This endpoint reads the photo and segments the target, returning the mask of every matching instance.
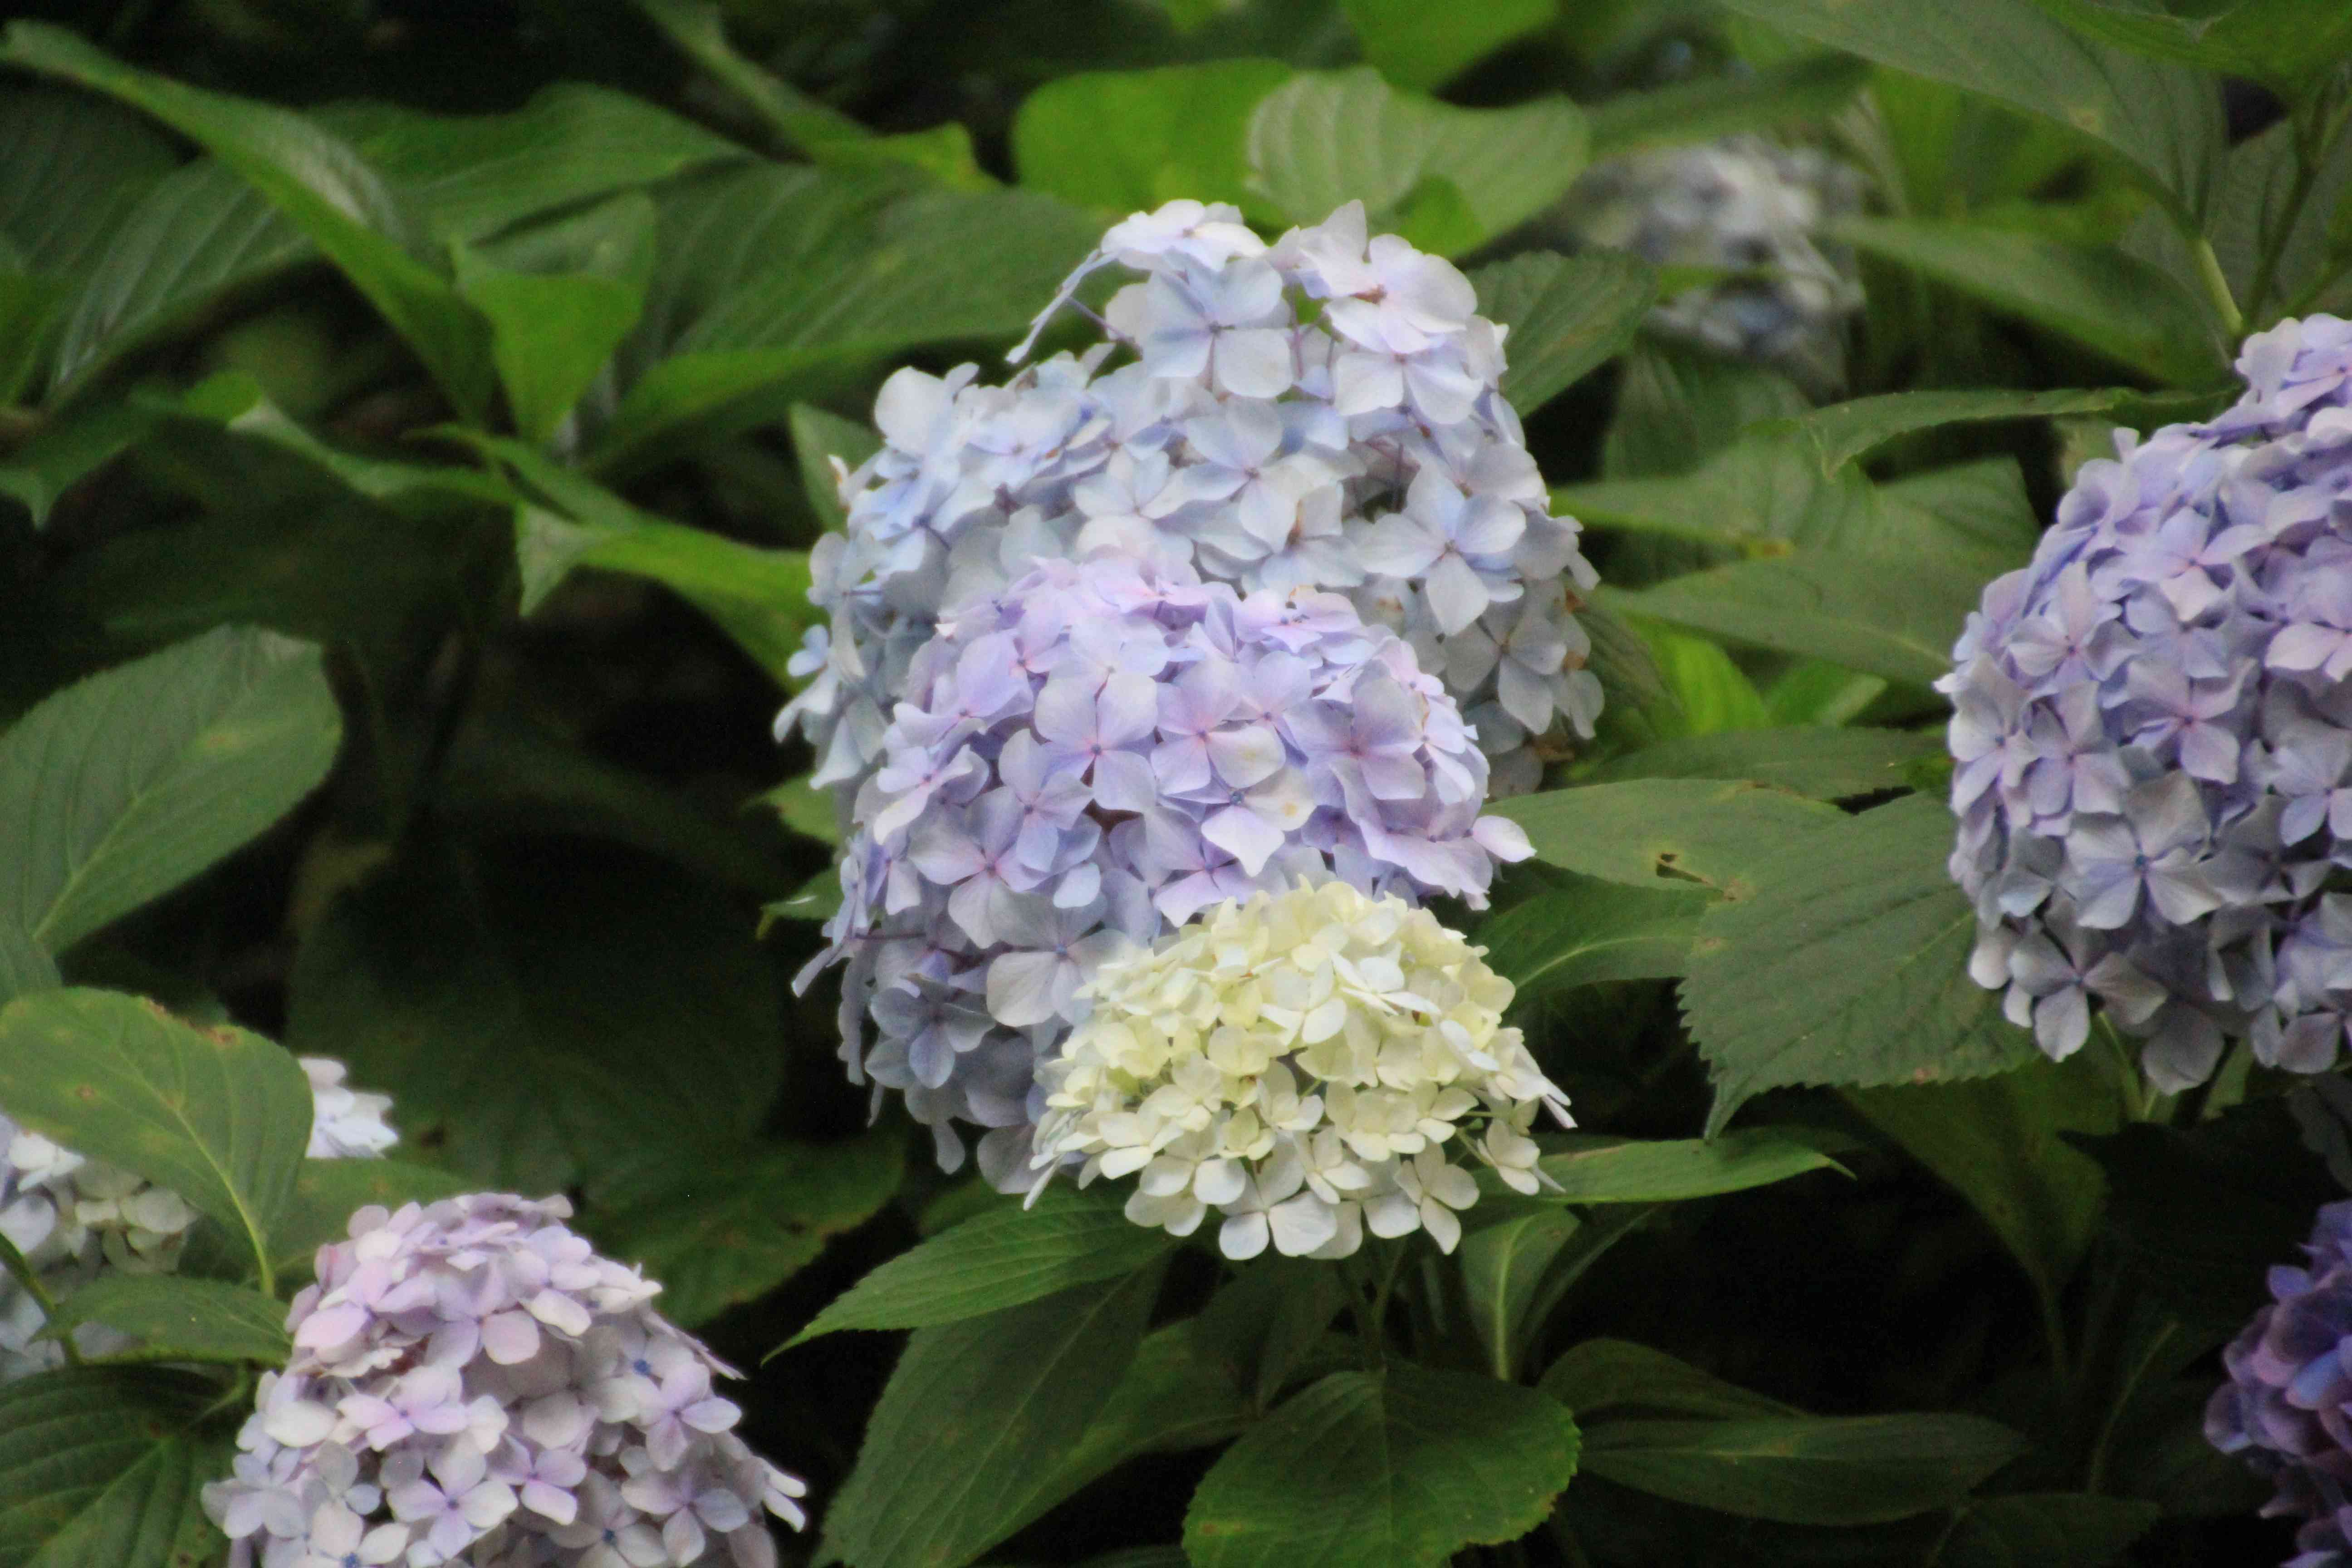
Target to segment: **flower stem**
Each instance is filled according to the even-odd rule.
[[[27,1293],[40,1310],[45,1320],[54,1320],[57,1314],[57,1302],[22,1252],[4,1234],[0,1234],[0,1265]],[[68,1331],[58,1335],[68,1364],[79,1366],[85,1363]]]

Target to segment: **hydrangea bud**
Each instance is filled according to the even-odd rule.
[[[1777,365],[1814,387],[1832,387],[1843,380],[1843,323],[1863,302],[1851,258],[1821,238],[1830,220],[1860,207],[1864,185],[1859,172],[1814,148],[1786,149],[1744,134],[1706,144],[1642,151],[1600,163],[1582,176],[1570,204],[1578,236],[1586,244],[1629,249],[1660,266],[1727,269],[1733,277],[1685,289],[1657,307],[1651,319],[1660,329],[1732,355]]]
[[[175,1269],[187,1236],[200,1215],[177,1193],[67,1149],[0,1116],[0,1233],[22,1254],[52,1300],[61,1300],[102,1272],[157,1273]],[[397,1142],[397,1135],[383,1121],[391,1098],[346,1088],[344,1064],[323,1057],[297,1058],[312,1086],[313,1119],[307,1152],[313,1158],[376,1157]],[[0,1271],[0,1383],[62,1364],[64,1349],[57,1341],[37,1339],[46,1321],[37,1301],[12,1276]],[[98,1323],[76,1330],[76,1344],[89,1354],[113,1353],[134,1342]]]
[[[568,1202],[477,1194],[394,1212],[370,1206],[352,1215],[347,1239],[319,1250],[315,1282],[297,1296],[288,1319],[295,1351],[285,1371],[264,1377],[230,1479],[204,1488],[203,1507],[233,1542],[229,1568],[343,1568],[347,1564],[467,1564],[478,1568],[680,1568],[702,1563],[774,1568],[766,1512],[801,1528],[803,1484],[754,1456],[733,1432],[740,1410],[713,1392],[713,1376],[736,1374],[649,1307],[660,1286],[601,1256],[566,1226]]]
[[[2332,1568],[2352,1560],[2352,1200],[2322,1206],[2307,1246],[2308,1266],[2273,1268],[2268,1283],[2274,1304],[2263,1307],[2222,1353],[2229,1381],[2215,1391],[2207,1407],[2203,1426],[2209,1441],[2224,1453],[2239,1455],[2277,1488],[2263,1514],[2304,1520],[2295,1540],[2300,1552],[2287,1568]]]
[[[1487,765],[1446,692],[1387,627],[1367,626],[1340,595],[1264,590],[1244,597],[1173,563],[1156,569],[1107,555],[1078,563],[1050,559],[1009,587],[953,612],[908,667],[905,692],[859,799],[841,871],[845,900],[801,984],[844,958],[842,1047],[853,1075],[903,1092],[911,1113],[933,1128],[943,1164],[953,1170],[965,1152],[951,1119],[995,1130],[982,1154],[992,1180],[1020,1180],[1034,1116],[1034,1062],[1081,1016],[1077,991],[1100,959],[1125,942],[1148,942],[1216,901],[1312,874],[1419,897],[1444,891],[1482,906],[1495,860],[1528,853],[1515,824],[1481,815]],[[879,1039],[867,1051],[862,1024],[870,1012]]]
[[[1390,236],[1368,237],[1360,203],[1267,246],[1227,206],[1180,201],[1117,224],[1038,321],[1067,307],[1081,279],[1105,266],[1141,272],[1097,318],[1108,342],[1030,367],[1007,386],[979,385],[970,364],[940,378],[904,369],[884,384],[875,413],[883,449],[841,481],[848,528],[817,546],[812,597],[831,615],[792,667],[812,681],[779,718],[780,735],[799,723],[821,752],[814,783],[841,786],[845,802],[880,759],[883,734],[913,658],[944,608],[992,594],[1039,559],[1111,552],[1252,591],[1306,587],[1346,592],[1365,619],[1395,628],[1474,723],[1504,793],[1532,788],[1540,767],[1528,739],[1563,729],[1589,736],[1601,700],[1598,682],[1582,666],[1591,645],[1570,612],[1597,579],[1578,549],[1578,525],[1549,514],[1548,492],[1499,387],[1505,329],[1475,314],[1475,294],[1458,269]]]
[[[1035,1136],[1036,1191],[1066,1162],[1083,1161],[1078,1179],[1138,1177],[1125,1211],[1131,1221],[1189,1236],[1211,1209],[1221,1211],[1220,1250],[1239,1260],[1273,1247],[1284,1255],[1340,1258],[1358,1250],[1365,1229],[1388,1238],[1424,1229],[1449,1253],[1462,1234],[1457,1214],[1478,1197],[1472,1172],[1448,1156],[1465,1151],[1517,1190],[1533,1194],[1545,1181],[1530,1131],[1540,1108],[1570,1126],[1565,1099],[1526,1050],[1518,1030],[1499,1026],[1514,988],[1428,911],[1336,881],[1228,901],[1148,949],[1131,949],[1103,963],[1084,991],[1092,1011],[1038,1071],[1048,1107]]]
[[[2124,1030],[2146,1038],[2142,1064],[2157,1087],[2175,1092],[2210,1076],[2229,1037],[2245,1038],[2263,1065],[2316,1073],[2336,1062],[2352,1008],[2352,897],[2328,890],[2333,869],[2352,864],[2352,324],[2320,316],[2250,338],[2238,363],[2251,388],[2236,407],[2210,424],[2166,426],[2143,441],[2119,432],[2116,460],[2084,463],[2030,565],[1990,584],[1954,651],[1951,801],[1960,824],[1951,870],[1975,901],[1980,937],[1970,969],[2056,1058],[2083,1044],[2095,999]]]

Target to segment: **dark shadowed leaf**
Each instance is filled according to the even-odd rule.
[[[1868,69],[1862,62],[1843,54],[1808,54],[1795,57],[1740,76],[1707,78],[1643,91],[1615,94],[1588,112],[1594,157],[1613,156],[1643,146],[1687,144],[1731,133],[1773,129],[1793,120],[1822,121],[1850,101],[1867,81]]]
[[[545,441],[635,324],[643,306],[654,258],[655,207],[642,193],[632,192],[481,251],[460,246],[456,252],[458,289],[490,322],[493,357],[519,433],[527,442]]]
[[[1742,1516],[1798,1524],[1857,1525],[1898,1520],[1952,1504],[2025,1449],[2024,1438],[2002,1426],[1972,1415],[1935,1414],[1852,1417],[1785,1416],[1710,1421],[1630,1419],[1596,1424],[1586,1431],[1584,1465],[1592,1474],[1654,1495]]]
[[[2116,1562],[2162,1517],[2162,1505],[2147,1500],[2069,1493],[2027,1493],[1972,1500],[1965,1508],[1927,1568],[2103,1568]]]
[[[2352,51],[2352,14],[2293,0],[2226,0],[2187,6],[2158,6],[2137,0],[2035,0],[2038,5],[2085,34],[2160,59],[2184,62],[2217,74],[2241,76],[2262,81],[2292,100],[2315,91]]]
[[[1603,1338],[1587,1341],[1564,1352],[1545,1373],[1538,1386],[1571,1410],[1589,1429],[1601,1411],[1623,1408],[1676,1415],[1724,1419],[1794,1415],[1800,1413],[1783,1403],[1739,1387],[1659,1351],[1631,1342]]]

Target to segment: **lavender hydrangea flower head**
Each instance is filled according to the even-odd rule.
[[[845,958],[841,1025],[851,1075],[903,1092],[911,1113],[933,1128],[942,1164],[953,1170],[965,1153],[951,1120],[993,1130],[982,1150],[992,1180],[1023,1183],[1028,1131],[1041,1109],[1033,1065],[1082,1015],[1077,991],[1103,958],[1127,942],[1147,942],[1213,903],[1313,875],[1420,898],[1443,891],[1482,905],[1496,859],[1527,855],[1526,837],[1507,820],[1481,816],[1488,767],[1452,700],[1392,631],[1365,623],[1338,594],[1262,590],[1244,596],[1173,563],[1160,568],[1105,555],[1076,563],[1050,558],[1010,586],[960,605],[909,664],[905,690],[857,805],[842,866],[844,902],[801,984]],[[864,1043],[868,1013],[879,1037]]]
[[[1861,205],[1864,186],[1859,172],[1814,148],[1784,148],[1748,134],[1699,145],[1647,150],[1603,162],[1583,174],[1570,200],[1579,236],[1585,243],[1633,250],[1657,265],[1734,269],[1737,277],[1685,289],[1660,305],[1652,317],[1660,329],[1732,355],[1778,365],[1815,388],[1833,386],[1843,379],[1843,323],[1863,302],[1851,258],[1822,239],[1828,222]]]
[[[1970,971],[2057,1058],[2085,1039],[2094,999],[2123,1028],[2146,1039],[2141,1059],[2153,1083],[2171,1092],[2205,1079],[2231,1037],[2245,1038],[2263,1065],[2316,1073],[2336,1063],[2352,1017],[2352,897],[2328,889],[2333,870],[2352,865],[2352,323],[2317,316],[2249,339],[2238,364],[2251,389],[2236,406],[2208,425],[2166,426],[2143,441],[2119,434],[2117,459],[2085,463],[2029,566],[1990,584],[1954,651],[1953,801],[1960,824],[1951,870],[1976,902],[1980,936]]]
[[[2273,1268],[2268,1282],[2274,1304],[2263,1307],[2222,1354],[2229,1381],[2215,1391],[2207,1407],[2203,1426],[2208,1439],[2224,1453],[2240,1455],[2278,1489],[2263,1513],[2304,1520],[2296,1539],[2299,1553],[2286,1568],[2337,1568],[2352,1560],[2352,1200],[2322,1206],[2307,1247],[2307,1266]]]
[[[1342,1258],[1358,1250],[1366,1229],[1388,1238],[1424,1229],[1449,1253],[1479,1192],[1470,1169],[1447,1158],[1464,1148],[1517,1190],[1532,1194],[1547,1182],[1530,1131],[1540,1109],[1570,1126],[1565,1098],[1526,1051],[1518,1030],[1499,1026],[1514,990],[1458,935],[1394,896],[1374,898],[1341,882],[1231,900],[1147,950],[1133,949],[1103,963],[1086,990],[1093,1010],[1040,1070],[1048,1109],[1035,1136],[1034,1198],[1063,1163],[1080,1162],[1079,1181],[1137,1175],[1125,1212],[1131,1221],[1188,1236],[1213,1208],[1222,1211],[1220,1250],[1239,1260],[1273,1247],[1283,1255]]]
[[[176,1193],[69,1150],[0,1116],[0,1233],[24,1256],[52,1300],[62,1300],[103,1272],[157,1273],[173,1271],[199,1214]],[[393,1103],[388,1096],[354,1091],[344,1084],[346,1069],[340,1061],[316,1057],[297,1058],[311,1085],[314,1114],[307,1153],[313,1158],[378,1157],[398,1141],[383,1118]],[[0,1272],[0,1383],[61,1365],[64,1348],[56,1340],[38,1338],[46,1321],[37,1301],[13,1277]],[[78,1328],[75,1343],[89,1354],[114,1353],[135,1342],[99,1323]]]
[[[1368,237],[1360,203],[1267,246],[1229,207],[1180,200],[1117,225],[1038,319],[1039,328],[1070,303],[1082,279],[1107,266],[1144,274],[1115,294],[1099,320],[1107,342],[1027,367],[1008,386],[978,385],[971,365],[940,378],[904,369],[885,384],[875,411],[883,449],[841,481],[848,530],[819,543],[812,596],[832,617],[798,657],[793,674],[814,678],[779,719],[780,734],[800,724],[821,753],[814,781],[850,797],[878,762],[892,708],[942,608],[1001,588],[1037,559],[1112,552],[1253,592],[1308,587],[1347,593],[1363,616],[1398,630],[1475,727],[1503,794],[1534,787],[1540,764],[1530,741],[1559,731],[1590,735],[1601,692],[1583,663],[1591,644],[1570,612],[1597,578],[1578,550],[1578,525],[1549,515],[1546,489],[1499,388],[1505,330],[1477,315],[1472,286],[1452,265],[1389,236]]]
[[[205,1487],[203,1506],[233,1542],[229,1568],[344,1568],[345,1564],[468,1564],[475,1568],[681,1568],[698,1563],[774,1568],[766,1512],[801,1528],[803,1485],[752,1455],[732,1430],[740,1411],[712,1390],[713,1376],[735,1374],[648,1305],[660,1286],[599,1255],[566,1226],[567,1202],[477,1194],[391,1213],[373,1206],[353,1215],[347,1240],[320,1249],[315,1281],[296,1298],[288,1321],[296,1350],[285,1372],[265,1376],[230,1479]]]

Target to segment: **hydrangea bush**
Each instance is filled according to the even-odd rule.
[[[1423,1230],[1450,1253],[1478,1191],[1469,1170],[1449,1157],[1464,1148],[1518,1192],[1534,1194],[1544,1181],[1530,1131],[1540,1109],[1570,1126],[1565,1097],[1528,1054],[1518,1030],[1499,1026],[1513,988],[1428,911],[1336,881],[1226,901],[1151,946],[1106,961],[1082,991],[1089,1016],[1038,1069],[1046,1101],[1033,1155],[1041,1184],[1073,1156],[1082,1159],[1078,1181],[1136,1175],[1127,1217],[1189,1236],[1213,1207],[1223,1214],[1217,1244],[1225,1258],[1246,1260],[1272,1246],[1283,1255],[1343,1258],[1361,1247],[1364,1232],[1391,1238]]]
[[[2084,1043],[2095,997],[2123,1029],[2147,1040],[2141,1060],[2157,1086],[2175,1091],[2207,1079],[2230,1038],[2249,1039],[2257,1062],[2304,1073],[2327,1071],[2340,1058],[2352,1002],[2352,902],[2332,881],[2352,847],[2352,543],[2341,531],[2340,499],[2352,489],[2352,322],[2315,316],[2250,338],[2237,363],[2247,392],[2219,419],[2117,438],[2117,458],[2085,463],[2030,565],[1993,582],[1955,650],[1952,805],[1962,820],[1952,869],[1975,900],[1981,934],[1970,969],[2055,1058]]]

